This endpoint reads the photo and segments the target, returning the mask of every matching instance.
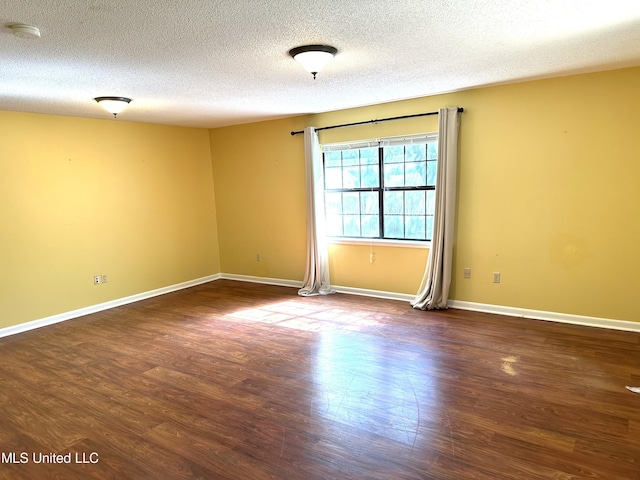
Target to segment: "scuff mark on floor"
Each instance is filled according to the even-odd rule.
[[[280,456],[279,455],[277,466],[279,466],[280,462],[280,461],[282,458],[284,450],[285,438],[285,429],[286,428],[282,427],[283,432],[281,449]]]
[[[448,409],[445,405],[444,409],[446,416],[448,426],[450,435],[451,444],[452,450],[452,454],[455,461],[456,458],[455,443],[453,433],[453,431]]]
[[[417,419],[414,438],[413,437],[413,442],[412,447],[415,447],[417,439],[420,426],[420,404],[414,387],[412,383],[409,379],[408,382],[412,390],[416,404],[416,409]]]
[[[513,364],[518,362],[518,357],[512,356],[508,356],[503,358],[502,359],[503,363],[501,367],[501,370],[505,373],[509,375],[513,376],[517,375],[517,373],[513,367]]]

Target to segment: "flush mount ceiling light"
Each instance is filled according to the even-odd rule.
[[[325,45],[308,45],[294,48],[289,51],[289,54],[297,61],[302,64],[305,69],[312,74],[314,79],[316,78],[316,74],[322,70],[328,61],[332,59],[337,53],[337,49],[333,47]]]
[[[117,114],[121,112],[132,100],[130,98],[122,97],[107,96],[103,97],[97,97],[93,99],[100,104],[106,110],[114,115],[114,118],[117,118]]]
[[[28,39],[40,38],[40,32],[37,27],[25,24],[14,24],[10,26],[13,34],[18,37]]]

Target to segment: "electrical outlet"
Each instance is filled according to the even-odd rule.
[[[464,278],[466,279],[470,279],[471,277],[471,268],[467,267],[465,268],[464,269]]]
[[[493,275],[493,283],[500,283],[501,279],[501,274],[498,272],[494,272]]]
[[[101,283],[107,283],[107,274],[102,274],[101,279]]]
[[[94,285],[99,285],[101,282],[101,276],[99,275],[94,275]]]
[[[256,260],[257,262],[261,262],[261,256],[260,254],[256,254]]]

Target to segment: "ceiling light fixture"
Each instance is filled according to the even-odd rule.
[[[337,49],[333,47],[325,45],[308,45],[294,48],[289,51],[289,54],[297,61],[302,64],[305,69],[312,74],[314,79],[316,78],[316,74],[322,70],[328,61],[332,59],[337,53]]]
[[[132,100],[130,98],[122,97],[107,96],[103,97],[97,97],[93,99],[100,104],[106,110],[114,115],[114,118],[117,118],[117,114],[121,112]]]
[[[37,27],[25,24],[14,24],[9,26],[11,29],[13,34],[18,37],[28,39],[40,38],[41,37],[39,29]]]

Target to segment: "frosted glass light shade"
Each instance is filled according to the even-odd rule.
[[[98,97],[93,99],[100,104],[104,109],[111,113],[115,116],[123,110],[131,101],[131,99],[124,97]]]
[[[305,68],[310,73],[316,78],[316,74],[322,70],[329,60],[330,60],[337,54],[337,49],[333,47],[324,45],[309,45],[305,46],[297,47],[289,51],[289,54]]]
[[[28,39],[40,38],[41,36],[40,32],[38,28],[34,26],[25,24],[14,24],[10,26],[13,34],[18,37]]]

